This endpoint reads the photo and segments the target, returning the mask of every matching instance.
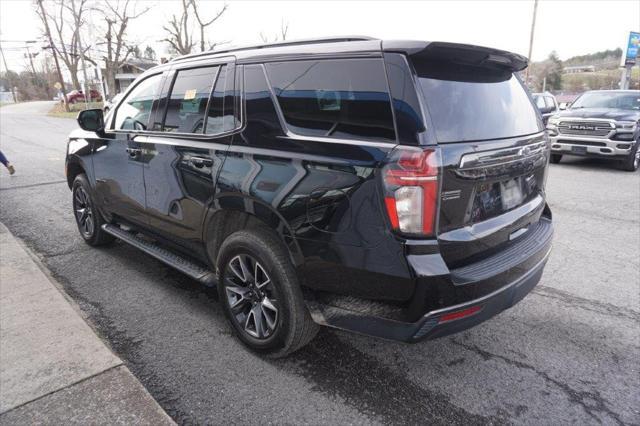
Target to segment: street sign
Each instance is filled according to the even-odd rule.
[[[634,65],[637,63],[637,59],[640,46],[640,33],[636,32],[630,32],[625,54],[624,59],[624,65]]]
[[[62,88],[62,84],[61,86],[60,82],[55,82],[54,87],[59,90]]]

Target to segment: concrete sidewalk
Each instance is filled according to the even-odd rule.
[[[141,424],[168,425],[174,423],[116,355],[111,352],[86,323],[54,283],[4,225],[0,223],[0,424]]]

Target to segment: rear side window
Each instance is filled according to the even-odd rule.
[[[413,59],[414,66],[418,75],[421,88],[436,135],[437,141],[441,143],[449,143],[463,141],[477,141],[522,136],[536,133],[543,130],[537,119],[537,111],[521,82],[509,70],[498,70],[428,59]],[[544,106],[544,100],[540,97],[539,105]]]
[[[309,136],[396,141],[393,118],[383,63],[381,59],[344,59],[342,60],[323,60],[270,63],[266,64],[267,73],[288,127],[296,134]]]
[[[223,65],[220,69],[210,98],[204,134],[217,134],[233,130],[239,124],[234,116],[234,97],[233,93],[234,87],[234,77],[233,73],[234,67]]]
[[[113,130],[146,130],[148,124],[153,102],[158,92],[162,78],[162,74],[157,74],[147,78],[139,83],[126,97],[117,109],[114,121]]]
[[[205,114],[212,86],[217,74],[219,67],[207,67],[178,71],[172,87],[163,128],[164,132],[189,133],[203,133],[205,118]]]

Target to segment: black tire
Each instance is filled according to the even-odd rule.
[[[562,154],[551,154],[550,158],[550,162],[554,164],[559,164],[562,158]]]
[[[628,157],[622,162],[621,167],[624,170],[628,171],[633,172],[637,171],[640,165],[640,150],[639,152],[640,139],[636,141],[636,142]]]
[[[273,358],[284,357],[301,348],[314,338],[319,327],[312,319],[304,303],[300,286],[293,266],[290,261],[287,250],[277,236],[270,230],[258,227],[232,233],[221,245],[217,258],[219,298],[226,316],[239,339],[250,349]],[[266,330],[261,335],[257,318],[255,312],[261,312],[266,324]],[[245,270],[240,267],[240,259],[254,271],[244,280]],[[265,287],[260,287],[259,274],[266,283]],[[240,288],[249,290],[239,296],[238,292]],[[267,300],[273,309],[264,307]],[[241,274],[232,272],[241,269]],[[254,285],[249,282],[253,279]]]
[[[112,242],[115,238],[103,230],[102,226],[105,222],[100,213],[96,208],[91,193],[91,189],[85,174],[79,174],[74,180],[72,187],[72,197],[73,213],[81,236],[88,245],[95,246],[105,245]]]

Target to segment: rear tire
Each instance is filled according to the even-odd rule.
[[[91,193],[91,189],[85,174],[80,174],[73,180],[72,191],[72,197],[73,211],[80,234],[86,243],[92,246],[98,246],[107,244],[112,242],[116,238],[102,230],[102,225],[106,223],[100,213],[96,208]]]
[[[622,169],[628,171],[633,172],[639,169],[640,163],[640,152],[639,147],[640,143],[640,139],[636,141],[636,142],[628,157],[622,162]]]
[[[554,164],[559,164],[562,158],[562,154],[551,154],[550,158],[550,162]]]
[[[250,349],[273,358],[284,357],[303,347],[315,337],[319,327],[312,319],[305,305],[294,268],[290,261],[287,249],[276,235],[266,228],[252,228],[233,233],[223,242],[218,254],[216,265],[218,270],[218,294],[225,314],[239,339]]]

